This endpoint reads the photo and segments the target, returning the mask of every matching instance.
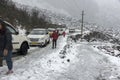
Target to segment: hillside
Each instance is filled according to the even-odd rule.
[[[58,26],[56,24],[52,24],[51,21],[45,20],[48,18],[43,14],[39,15],[40,12],[36,9],[31,9],[31,12],[28,11],[26,6],[25,6],[21,9],[22,8],[17,8],[15,4],[16,3],[14,3],[10,0],[0,0],[0,16],[5,20],[9,22],[15,26],[17,26],[21,25],[27,29],[30,29],[36,27],[43,27],[45,28],[50,27],[54,27]]]
[[[51,11],[59,13],[63,13],[63,14],[71,16],[78,19],[81,19],[81,15],[80,15],[82,10],[85,10],[85,21],[91,23],[91,24],[94,23],[100,26],[102,26],[102,28],[114,29],[114,32],[116,32],[116,29],[118,33],[120,30],[119,28],[120,24],[119,22],[120,18],[120,4],[119,0],[73,0],[75,1],[71,0],[67,1],[68,0],[43,0],[45,1],[41,0],[25,0],[27,1],[21,0],[11,0],[13,1],[20,4],[28,5],[32,7],[36,7],[40,9],[42,8],[43,9],[51,10]]]

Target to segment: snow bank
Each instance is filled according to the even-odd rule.
[[[103,50],[102,51],[95,47],[93,49],[102,55],[106,57],[106,59],[109,63],[107,64],[113,64],[107,67],[103,70],[101,70],[101,74],[100,75],[99,80],[120,80],[120,58],[119,57],[111,56],[110,54],[106,54],[106,52],[107,51]],[[118,54],[120,52],[116,51],[115,50],[115,54]],[[110,47],[110,44],[109,45]]]
[[[68,41],[64,41],[68,39],[66,39],[65,38],[62,42],[62,44],[60,46],[59,50],[49,55],[45,58],[42,59],[41,63],[43,68],[47,71],[51,71],[60,72],[60,73],[66,71],[67,69],[70,65],[70,63],[72,63],[76,61],[76,57],[77,51],[76,53],[77,49],[76,51],[76,46],[65,43]]]
[[[19,33],[19,34],[24,35],[26,35],[26,31],[23,27],[22,29],[22,26],[17,26]]]

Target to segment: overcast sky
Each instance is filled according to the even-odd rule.
[[[96,23],[104,26],[111,27],[109,26],[113,27],[114,25],[116,26],[120,26],[120,5],[119,0],[12,0],[21,4],[32,6],[32,7],[43,8],[54,11],[60,13],[67,14],[65,15],[70,15],[72,16],[80,19],[81,17],[81,11],[84,10],[85,12],[85,19],[86,21]]]
[[[89,15],[94,15],[95,13],[98,9],[97,3],[93,0],[12,0],[18,2],[19,3],[26,4],[24,5],[29,5],[35,7],[44,8],[49,9],[54,11],[63,13],[76,17],[80,16],[82,10],[85,10],[87,16],[87,13],[91,14]]]

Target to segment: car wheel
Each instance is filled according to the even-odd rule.
[[[44,46],[47,46],[47,40],[45,40],[45,42]]]
[[[28,47],[27,43],[24,43],[21,45],[20,52],[21,55],[26,55],[28,51]]]
[[[50,42],[50,38],[48,41],[48,45]]]

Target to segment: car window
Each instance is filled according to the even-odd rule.
[[[55,30],[48,30],[49,32],[53,32]]]
[[[53,32],[55,29],[48,29],[49,32]]]
[[[44,30],[33,30],[33,32],[32,30],[30,34],[35,35],[41,35],[46,34],[46,31]]]
[[[8,25],[6,26],[9,31],[13,34],[15,34],[16,33],[15,29],[14,29],[10,26]]]

